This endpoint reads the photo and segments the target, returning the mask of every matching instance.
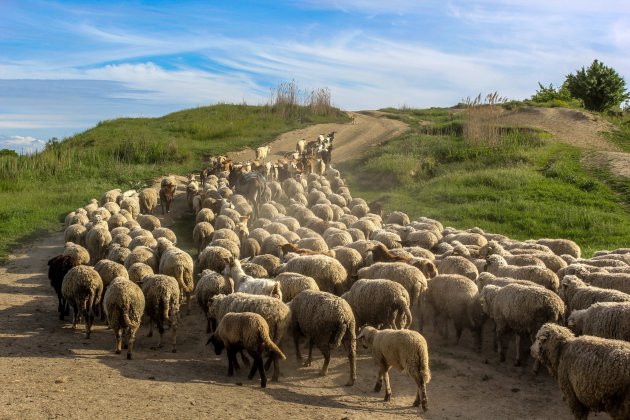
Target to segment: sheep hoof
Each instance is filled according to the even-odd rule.
[[[121,350],[117,350],[119,349],[115,350],[116,355],[117,354],[121,354]]]
[[[305,361],[307,362],[303,362],[302,365],[304,367],[309,367],[311,366],[311,362],[309,361]]]
[[[418,407],[420,406],[420,402],[421,402],[419,398],[418,398],[416,399],[415,399],[412,405],[414,407]]]
[[[381,388],[382,388],[382,384],[381,383],[377,383],[374,388],[374,392],[380,392]]]
[[[266,388],[266,381],[261,381],[261,388]]]
[[[327,375],[327,370],[323,370],[323,369],[319,371],[319,376],[323,377]]]
[[[516,360],[514,363],[514,366],[521,366],[521,364],[522,364],[520,360]]]
[[[176,353],[177,351],[174,347],[172,350],[172,353]]]
[[[127,356],[127,360],[132,360],[132,354],[128,353]]]
[[[384,399],[385,402],[387,402],[391,400],[391,393],[387,394],[389,393],[386,393]]]
[[[350,379],[345,385],[346,386],[353,386],[355,382],[355,380],[354,379]]]

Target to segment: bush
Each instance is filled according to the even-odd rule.
[[[565,85],[572,96],[582,100],[586,109],[601,112],[614,107],[618,107],[621,103],[630,98],[630,96],[625,88],[625,80],[612,68],[607,66],[595,59],[588,69],[583,68],[575,73],[567,75]]]
[[[566,103],[571,100],[571,95],[565,83],[558,89],[554,88],[552,83],[547,87],[543,86],[539,81],[539,88],[536,92],[531,98],[532,102],[541,103],[552,101],[554,102],[557,101]]]

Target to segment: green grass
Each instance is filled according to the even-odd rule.
[[[6,257],[11,248],[31,238],[34,232],[59,230],[66,213],[86,204],[90,198],[99,198],[103,192],[115,188],[143,188],[154,178],[169,173],[184,174],[201,168],[203,158],[249,147],[255,147],[270,141],[280,133],[306,126],[313,123],[347,121],[346,115],[340,112],[326,117],[311,115],[306,107],[294,119],[285,119],[266,106],[231,105],[224,104],[176,112],[159,118],[125,118],[101,122],[96,127],[60,142],[50,143],[44,152],[31,156],[0,156],[0,262]]]
[[[411,132],[370,151],[362,159],[344,164],[340,168],[347,177],[353,195],[383,202],[387,211],[400,210],[407,212],[412,218],[424,216],[439,219],[444,225],[464,229],[477,226],[489,232],[500,233],[516,239],[524,239],[548,237],[571,239],[579,243],[587,256],[600,249],[612,249],[630,244],[630,217],[624,205],[630,201],[630,185],[627,180],[617,180],[621,185],[613,186],[611,178],[602,173],[588,172],[580,166],[581,149],[550,141],[548,134],[526,129],[511,128],[496,148],[468,144],[455,129],[447,135],[433,134],[430,127],[417,125]],[[437,126],[448,124],[448,110],[428,112],[406,110],[397,114],[402,118],[427,120],[435,117]]]

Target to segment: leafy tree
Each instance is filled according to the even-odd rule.
[[[571,94],[564,83],[559,89],[554,88],[552,83],[547,87],[543,86],[540,82],[538,82],[539,88],[536,92],[531,98],[532,101],[542,103],[551,101],[556,100],[566,101],[567,102],[571,100]]]
[[[613,68],[606,66],[596,59],[587,70],[583,67],[574,74],[567,75],[565,85],[572,96],[582,100],[586,109],[601,112],[613,107],[618,107],[621,103],[630,98],[630,96],[626,90],[625,81]]]

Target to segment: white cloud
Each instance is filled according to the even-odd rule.
[[[0,135],[0,149],[10,149],[22,154],[27,154],[34,153],[41,150],[45,147],[45,142],[39,139],[33,137],[27,136],[4,136]]]

